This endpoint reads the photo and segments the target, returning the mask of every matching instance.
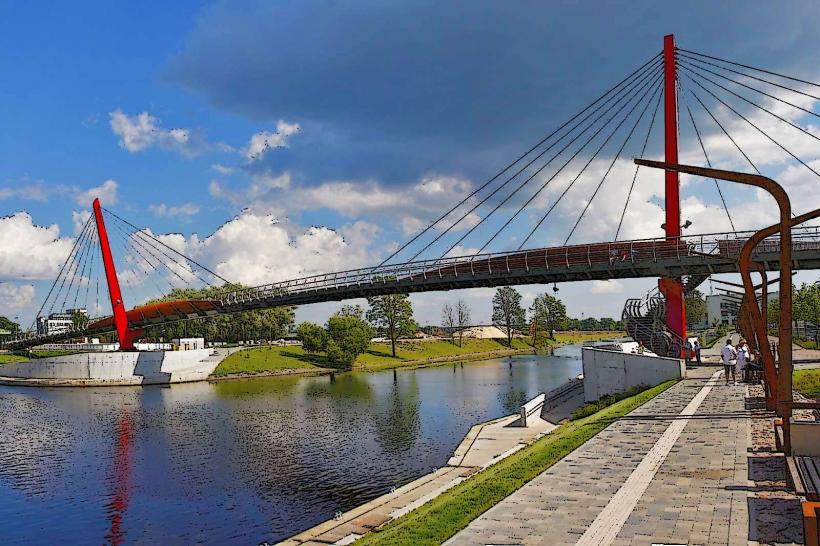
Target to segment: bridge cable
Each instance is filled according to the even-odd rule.
[[[80,277],[78,283],[78,287],[73,300],[72,306],[75,310],[77,307],[77,301],[82,287],[83,279],[86,278],[86,270],[93,255],[93,247],[92,243],[93,237],[89,237],[87,248],[87,253],[85,258],[82,263],[82,269],[80,272]]]
[[[707,153],[699,130],[697,126],[692,112],[686,99],[684,94],[680,94],[698,140],[708,167],[712,168],[711,162]],[[737,231],[730,214],[722,191],[718,180],[713,178],[714,182],[733,232],[737,234]]]
[[[605,172],[601,180],[598,184],[590,199],[587,202],[583,210],[570,231],[564,242],[565,247],[578,226],[600,190],[618,159],[627,145],[639,124],[642,120],[652,102],[655,95],[662,96],[659,92],[662,87],[659,83],[657,88],[649,98],[635,123],[630,130],[617,153]]]
[[[156,247],[148,245],[148,240],[138,238],[139,230],[127,235],[127,245],[129,240],[143,249],[159,263],[159,264],[181,280],[183,286],[190,286],[190,279],[185,279],[173,268],[156,255],[152,250],[161,252],[166,258],[176,265],[183,269],[187,270],[187,264],[181,263],[165,253],[160,249]],[[193,276],[195,276],[207,286],[211,286],[209,283],[191,271]],[[166,278],[166,282],[170,285],[172,291],[180,287],[175,285]],[[144,260],[148,260],[138,251],[137,252]],[[157,287],[162,295],[162,291]],[[136,246],[132,247],[136,250]]]
[[[694,91],[694,90],[688,87],[684,88],[691,94],[704,110],[718,126],[755,171],[758,174],[762,174],[755,164],[737,143],[725,127],[720,122],[706,105]]]
[[[791,102],[749,85],[745,84],[734,79],[719,73],[683,60],[681,64],[691,70],[697,71],[704,79],[711,82],[715,85],[720,85],[699,73],[700,70],[708,73],[739,86],[743,87],[777,101],[816,117],[820,118],[820,114]]]
[[[184,255],[158,239],[148,234],[144,231],[112,212],[106,209],[102,209],[111,215],[132,228],[145,239],[149,239],[184,259],[192,263],[208,273],[230,285],[234,283],[231,282],[189,257]],[[211,284],[206,282],[209,286]]]
[[[635,171],[633,177],[619,222],[614,241],[617,241],[623,222],[625,215],[636,181],[640,166],[641,165],[636,165]],[[643,157],[652,131],[663,95],[659,95],[651,120],[649,127],[640,152],[640,157]]]
[[[743,64],[713,56],[685,49],[679,48],[680,51],[698,56],[707,58],[729,64],[779,77],[820,88],[820,84],[771,71]]]
[[[504,224],[481,248],[476,254],[479,254],[515,219],[521,211],[535,199],[547,185],[589,145],[607,126],[635,97],[640,91],[645,89],[644,96],[661,77],[657,75],[654,80],[648,81],[630,93],[626,100],[581,146],[568,160],[561,165],[558,169]],[[519,190],[541,172],[546,164],[533,173],[530,177],[502,202],[498,205],[477,224],[471,228],[442,255],[443,258],[456,247],[480,225],[502,206]],[[557,157],[598,121],[596,120],[580,133],[560,151],[554,156]],[[630,112],[643,100],[643,95],[635,104]],[[615,107],[616,101],[605,113]],[[629,112],[624,119],[629,116]]]
[[[660,52],[608,90],[579,112],[533,146],[528,151],[521,155],[491,178],[430,224],[386,258],[376,267],[381,267],[414,242],[474,196],[505,173],[556,134],[583,114],[592,107],[631,79],[660,57]]]
[[[92,278],[95,278],[94,272],[94,268],[96,265],[96,259],[98,248],[98,239],[96,235],[96,229],[92,234],[92,243],[91,243],[94,247],[94,251],[91,255],[91,263],[89,269],[88,281],[86,285],[85,303],[88,310],[89,294]]]
[[[148,263],[154,273],[158,271],[156,267],[141,253],[134,242],[136,238],[129,234],[116,222],[112,222],[112,224],[119,233],[124,242],[124,248],[126,249],[131,248],[139,257],[143,263]],[[148,274],[147,270],[143,267],[143,271],[146,277],[150,278],[152,283],[156,288],[160,298],[163,296],[163,291],[159,286],[152,275]],[[175,288],[173,284],[166,279],[167,284],[168,283],[172,290]]]
[[[536,170],[476,224],[469,229],[466,233],[442,254],[442,258],[454,249],[505,204],[524,187],[590,129],[596,124],[619,103],[625,100],[622,106],[608,119],[598,129],[575,153],[571,158],[558,168],[550,180],[558,175],[606,126],[641,90],[651,85],[650,79],[653,75],[650,73],[643,81],[642,85],[627,93],[622,96],[573,138],[560,150]],[[486,201],[489,196],[475,206],[473,210]],[[411,259],[411,261],[418,256],[418,254]]]
[[[622,120],[601,146],[589,160],[579,173],[563,191],[537,223],[518,247],[520,251],[543,223],[558,204],[569,191],[585,170],[615,133],[626,120],[631,113],[643,99],[643,96],[632,108],[632,111]],[[645,97],[647,93],[657,83],[661,82],[662,74],[654,81],[651,87],[644,92]],[[529,204],[528,201],[525,206]]]
[[[679,58],[711,66],[720,69],[751,79],[798,94],[811,98],[815,100],[820,100],[820,97],[785,85],[762,78],[724,66],[714,63],[689,55],[685,53],[681,53]]]
[[[73,247],[70,255],[71,259],[68,265],[68,268],[61,270],[62,280],[59,288],[51,305],[47,314],[50,315],[53,311],[62,291],[69,273],[79,253],[81,246],[85,244],[85,239],[89,230],[90,222],[87,221],[86,225],[77,240],[74,247]]]
[[[459,224],[467,217],[505,187],[510,182],[574,131],[608,103],[617,98],[615,102],[578,134],[570,140],[568,144],[555,154],[521,185],[512,193],[514,194],[531,180],[595,124],[616,105],[620,102],[637,86],[647,81],[656,70],[660,67],[660,63],[655,63],[649,70],[645,71],[626,87],[618,91],[578,122],[554,142],[526,164],[497,188],[467,211],[454,223],[450,225],[408,260],[413,261]],[[492,212],[478,224],[479,226]],[[578,118],[577,114],[573,119]]]
[[[722,104],[750,125],[793,158],[817,176],[820,177],[820,174],[814,169],[793,153],[786,148],[751,121],[716,95],[711,91],[705,87],[699,82],[691,77],[690,73],[686,73],[688,78],[712,96]]]
[[[793,123],[750,100],[703,75],[687,67],[685,62],[682,66],[686,71],[710,83],[739,98],[749,104],[769,114],[792,127],[819,141],[820,137],[808,131],[802,127]],[[819,117],[820,115],[788,102],[781,100],[784,103]],[[730,81],[735,81],[727,78]]]

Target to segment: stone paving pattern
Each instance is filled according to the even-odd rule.
[[[746,544],[749,536],[748,504],[751,486],[748,475],[747,450],[751,441],[750,416],[744,407],[745,386],[725,385],[721,378],[690,420],[613,543],[621,545],[662,543],[673,544]],[[575,451],[488,511],[446,543],[452,545],[481,544],[575,544],[678,414],[701,389],[716,368],[690,370],[689,377],[610,426]]]

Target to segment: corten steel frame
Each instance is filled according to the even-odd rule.
[[[766,290],[765,285],[765,273],[760,265],[756,264],[762,272],[764,281],[764,298],[763,309],[759,308],[756,303],[754,287],[751,280],[750,271],[754,263],[751,259],[752,252],[764,239],[775,234],[781,228],[781,224],[775,224],[759,231],[746,241],[741,251],[739,259],[739,268],[746,290],[747,298],[751,297],[751,304],[749,309],[754,327],[763,347],[761,353],[767,373],[767,384],[774,385],[772,381],[776,380],[778,385],[787,383],[788,389],[786,398],[782,397],[783,393],[770,388],[767,397],[767,405],[768,409],[777,408],[778,412],[783,418],[784,442],[784,452],[789,455],[791,448],[790,435],[790,419],[793,401],[791,381],[792,370],[784,370],[782,366],[783,347],[781,342],[779,354],[781,361],[779,375],[776,370],[773,356],[768,341]],[[788,220],[789,230],[798,225],[816,218],[820,216],[820,208]],[[780,323],[786,316],[791,324],[792,318],[792,309],[790,305],[784,316],[784,309],[780,308]],[[786,383],[783,377],[787,372],[789,376]],[[791,349],[787,351],[791,358]],[[787,264],[791,266],[790,259]],[[789,278],[791,273],[789,268]]]
[[[677,68],[674,35],[665,35],[663,44],[664,86],[665,161],[670,164],[678,164],[677,92],[676,77]],[[666,315],[665,320],[667,328],[684,341],[687,337],[685,314],[685,295],[681,277],[664,277],[659,280],[658,287],[666,299]],[[679,184],[679,175],[677,171],[667,170],[665,174],[665,234],[669,240],[678,240],[681,236]]]
[[[779,343],[779,370],[777,375],[778,387],[778,414],[783,418],[785,437],[784,450],[787,454],[790,450],[787,425],[790,419],[793,405],[792,386],[792,314],[791,235],[791,207],[789,198],[783,187],[773,180],[763,176],[709,168],[684,165],[675,165],[655,161],[636,159],[635,164],[661,169],[672,170],[702,177],[719,179],[758,187],[770,193],[774,198],[779,208],[780,222],[775,226],[771,234],[780,231],[780,274],[779,285],[780,316],[778,333]],[[760,231],[752,237],[760,235]],[[742,275],[744,268],[740,266]]]

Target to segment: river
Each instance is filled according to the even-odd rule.
[[[555,356],[522,355],[470,363],[372,373],[348,373],[329,376],[256,379],[142,388],[0,388],[0,543],[53,544],[136,544],[250,544],[280,540],[398,487],[443,464],[473,424],[516,412],[520,404],[539,392],[552,389],[581,372],[579,347],[558,348]]]

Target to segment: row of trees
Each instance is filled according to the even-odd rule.
[[[814,283],[810,284],[804,283],[799,287],[794,289],[792,301],[793,316],[793,320],[798,321],[804,321],[820,325],[820,283]],[[779,325],[780,315],[779,304],[779,300],[775,299],[768,303],[768,312],[767,320],[770,325]]]
[[[220,315],[212,318],[191,320],[153,326],[149,327],[146,332],[146,338],[157,339],[162,338],[166,340],[187,337],[202,337],[206,339],[233,342],[265,339],[270,340],[282,338],[292,330],[295,320],[295,306],[285,306],[275,308],[251,311],[229,315]],[[147,303],[179,300],[216,299],[224,288],[211,288],[198,289],[184,288],[174,289],[165,297]],[[243,288],[237,285],[237,289]]]
[[[568,317],[564,303],[558,298],[546,293],[538,295],[529,309],[529,322],[527,318],[528,313],[521,305],[522,295],[512,287],[502,287],[497,290],[492,300],[493,306],[492,322],[506,334],[508,345],[512,347],[512,338],[515,331],[523,331],[528,328],[535,346],[543,345],[547,337],[554,338],[555,330],[570,330],[593,331],[607,330],[611,331],[624,329],[622,323],[611,318],[604,318],[598,319],[590,317],[582,319],[574,319]]]

